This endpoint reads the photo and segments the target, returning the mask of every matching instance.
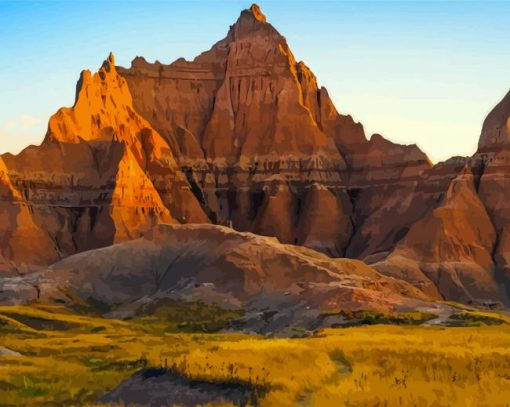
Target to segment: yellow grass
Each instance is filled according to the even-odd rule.
[[[9,320],[9,324],[0,324],[0,345],[23,353],[22,357],[0,358],[0,405],[63,405],[92,404],[106,391],[114,387],[145,365],[174,367],[188,377],[212,381],[240,381],[269,387],[269,391],[259,403],[264,406],[508,406],[510,398],[510,324],[448,328],[428,326],[403,326],[381,325],[326,330],[311,338],[293,339],[273,339],[237,334],[206,334],[154,333],[138,323],[74,315],[62,308],[0,307],[0,319]],[[35,329],[21,322],[32,323],[30,318],[49,319],[69,323],[52,329]],[[492,317],[495,313],[480,313]]]

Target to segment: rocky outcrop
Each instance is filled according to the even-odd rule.
[[[23,200],[20,192],[14,188],[8,173],[7,167],[0,156],[0,273],[16,273],[17,263],[40,264],[44,264],[56,259],[53,245],[47,234],[36,222],[33,208],[25,202]],[[34,249],[34,242],[38,243]]]
[[[510,295],[510,207],[507,197],[510,192],[510,184],[508,180],[510,175],[510,124],[510,91],[490,113],[484,122],[480,138],[478,150],[473,159],[474,167],[477,174],[477,186],[479,196],[489,215],[496,230],[497,235],[493,250],[493,259],[496,265],[496,277],[498,282],[505,287],[507,302]]]
[[[24,302],[36,299],[71,304],[79,299],[90,304],[103,304],[109,316],[126,317],[135,315],[142,309],[163,299],[216,303],[225,308],[246,310],[245,321],[250,328],[258,326],[265,332],[284,331],[298,322],[306,326],[317,322],[324,311],[351,310],[370,310],[383,313],[402,312],[421,307],[425,309],[434,308],[422,293],[411,285],[400,280],[384,276],[359,260],[333,259],[307,248],[279,243],[276,239],[248,233],[236,232],[229,228],[215,225],[160,225],[145,233],[142,238],[71,256],[51,266],[47,271],[21,279],[9,278],[0,279],[0,303]],[[4,293],[9,290],[9,298]]]
[[[14,351],[6,347],[2,346],[0,346],[0,357],[18,357],[22,356],[22,354],[16,351]]]
[[[509,192],[507,179],[509,174],[510,146],[507,139],[507,126],[510,115],[509,95],[507,94],[488,116],[482,128],[478,150],[471,159],[454,158],[425,172],[417,186],[430,197],[437,196],[438,204],[423,199],[411,205],[415,213],[424,213],[413,224],[384,260],[372,259],[373,266],[382,273],[406,280],[430,295],[464,302],[509,304],[510,287],[508,226],[510,219],[510,208],[505,197]],[[434,180],[433,185],[428,180]],[[435,194],[430,194],[435,189]]]
[[[510,143],[510,90],[488,115],[483,124],[478,146],[479,152],[489,151],[502,146],[508,147]]]
[[[356,238],[365,240],[367,224],[353,212],[359,189],[376,184],[382,188],[401,191],[398,184],[416,179],[422,171],[431,168],[430,160],[415,146],[398,146],[377,135],[368,141],[360,124],[337,112],[325,88],[318,88],[316,77],[304,63],[296,61],[283,36],[267,20],[256,4],[242,13],[225,38],[192,61],[180,59],[169,65],[158,63],[151,64],[137,57],[129,69],[117,68],[127,81],[134,98],[135,107],[166,139],[213,222],[230,224],[237,229],[277,237],[281,242],[303,244],[334,256],[372,254],[378,243],[367,245],[369,249],[360,249]],[[369,212],[374,212],[379,190],[366,199],[367,194],[360,195],[360,205]]]
[[[5,207],[1,214],[6,218],[2,225],[2,256],[20,263],[47,264],[74,253],[138,237],[141,233],[159,222],[193,221],[200,222],[208,221],[183,174],[178,167],[167,143],[133,108],[130,92],[125,80],[116,71],[112,54],[94,76],[88,71],[83,71],[78,83],[76,101],[72,108],[62,108],[50,119],[46,138],[40,146],[30,146],[16,156],[9,154],[3,155],[1,205]]]
[[[282,243],[305,246],[335,257],[358,258],[375,267],[380,273],[411,284],[431,298],[465,301],[491,300],[508,302],[510,275],[509,207],[506,200],[508,179],[510,94],[490,113],[483,126],[478,152],[472,158],[456,157],[433,166],[418,146],[394,144],[377,133],[367,139],[362,125],[336,110],[326,89],[318,86],[314,73],[302,62],[297,62],[284,37],[267,20],[256,4],[243,12],[224,38],[190,62],[181,58],[168,65],[136,57],[129,68],[116,67],[111,54],[96,74],[84,70],[78,83],[75,106],[61,109],[50,119],[47,135],[41,146],[30,146],[17,156],[5,154],[0,161],[0,269],[20,274],[18,263],[49,264],[72,254],[138,238],[157,223],[216,223],[244,231],[277,238]]]
[[[475,189],[474,177],[468,162],[463,172],[452,181],[438,208],[429,211],[422,219],[414,223],[405,237],[386,260],[375,264],[375,268],[384,273],[411,282],[430,295],[467,302],[477,299],[490,299],[503,302],[504,298],[494,274],[494,266],[492,255],[496,239],[495,229]]]

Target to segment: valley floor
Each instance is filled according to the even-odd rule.
[[[480,323],[460,327],[396,325],[376,325],[322,330],[304,338],[272,338],[234,333],[186,333],[172,332],[142,321],[121,321],[77,314],[62,307],[36,305],[0,307],[0,406],[46,405],[94,405],[121,397],[114,405],[124,405],[120,401],[134,402],[137,397],[148,397],[148,391],[135,394],[134,381],[152,386],[164,376],[168,382],[191,388],[189,401],[202,388],[218,389],[214,399],[197,399],[213,405],[231,405],[238,402],[230,396],[244,393],[247,397],[240,402],[268,406],[507,406],[510,399],[510,318],[499,314],[479,314],[476,321],[500,320],[497,325]]]

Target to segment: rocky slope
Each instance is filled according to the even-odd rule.
[[[168,65],[136,57],[129,68],[116,67],[111,54],[96,75],[84,70],[78,83],[75,106],[61,109],[50,120],[47,134],[41,146],[30,146],[17,156],[6,154],[0,158],[0,242],[0,267],[19,272],[19,263],[48,264],[72,254],[139,237],[157,223],[212,223],[228,225],[237,230],[275,237],[281,242],[312,248],[331,256],[362,259],[383,274],[411,283],[430,298],[507,303],[510,284],[508,222],[510,214],[506,198],[509,146],[510,95],[506,96],[488,117],[483,126],[478,152],[470,159],[459,156],[433,166],[417,145],[397,145],[376,134],[366,138],[362,125],[337,111],[325,88],[318,86],[316,77],[304,63],[296,61],[284,38],[267,20],[257,5],[243,11],[224,38],[190,62],[181,58]]]
[[[438,207],[430,211],[422,218],[413,224],[408,233],[385,260],[374,265],[380,272],[410,281],[432,296],[440,296],[444,298],[454,298],[468,303],[472,298],[483,299],[499,299],[501,294],[494,273],[492,254],[496,239],[495,229],[475,189],[474,177],[468,162],[465,169],[451,182]]]
[[[0,303],[22,303],[38,300],[74,304],[86,302],[114,310],[106,315],[123,318],[136,315],[149,305],[167,299],[215,303],[226,309],[242,309],[246,311],[244,322],[249,329],[282,332],[299,322],[305,326],[317,324],[324,311],[353,310],[369,310],[383,313],[402,312],[418,309],[439,312],[442,306],[430,304],[423,293],[410,284],[381,274],[359,260],[333,259],[307,248],[279,243],[276,239],[248,233],[236,232],[229,228],[215,225],[167,225],[161,224],[149,231],[141,238],[99,249],[74,255],[52,265],[48,270],[22,277],[0,279]],[[335,322],[333,316],[327,323]]]

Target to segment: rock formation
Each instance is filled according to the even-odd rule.
[[[225,38],[192,61],[180,59],[169,65],[158,63],[150,64],[142,58],[136,58],[129,69],[118,68],[120,74],[126,78],[133,96],[135,107],[168,141],[179,164],[188,177],[213,222],[232,225],[237,229],[276,237],[284,243],[303,244],[335,256],[373,254],[357,245],[357,237],[350,246],[354,234],[364,240],[366,224],[353,213],[354,190],[376,183],[393,190],[431,166],[426,156],[415,146],[398,146],[377,135],[368,141],[360,124],[336,111],[325,88],[319,88],[315,76],[304,63],[296,61],[285,40],[266,20],[259,8],[255,5],[248,10],[244,10]],[[361,206],[373,213],[374,207],[363,201],[375,199],[374,195],[361,194]],[[379,250],[377,243],[371,250]]]
[[[410,283],[430,298],[466,301],[495,301],[507,303],[510,284],[510,207],[507,203],[507,161],[510,157],[510,94],[490,113],[483,126],[478,152],[471,158],[456,157],[433,166],[417,145],[400,146],[375,133],[368,139],[361,124],[336,110],[326,89],[318,86],[316,77],[303,62],[297,62],[286,41],[266,19],[258,5],[243,11],[224,38],[190,62],[181,58],[168,65],[136,57],[129,68],[116,67],[111,54],[96,74],[84,70],[78,83],[75,106],[61,109],[51,118],[43,144],[29,147],[18,155],[4,154],[0,160],[0,268],[19,271],[18,263],[49,264],[74,253],[135,239],[158,223],[213,223],[230,226],[239,231],[275,237],[281,242],[311,248],[334,257],[358,258],[373,266],[379,273]]]
[[[510,128],[510,91],[497,106],[493,109],[484,122],[482,129],[478,150],[473,159],[477,178],[477,188],[478,194],[487,211],[496,230],[497,235],[492,254],[496,267],[496,275],[498,282],[504,285],[507,301],[510,296],[510,204],[507,198],[510,191],[510,184],[509,180],[510,172],[510,146],[509,142]]]
[[[1,214],[6,218],[2,225],[6,230],[1,235],[3,256],[20,263],[46,264],[76,252],[109,245],[119,241],[135,238],[158,222],[173,222],[185,219],[200,222],[208,221],[183,174],[176,164],[168,145],[149,123],[133,110],[131,96],[125,80],[117,74],[112,54],[94,76],[88,71],[83,71],[78,83],[76,101],[72,108],[63,108],[51,117],[45,139],[40,146],[30,146],[16,156],[5,154],[0,169],[2,176],[1,205],[5,208]]]
[[[413,224],[406,236],[400,241],[387,259],[374,265],[380,272],[411,282],[431,295],[468,302],[472,299],[501,299],[500,289],[494,275],[494,266],[492,254],[496,239],[495,229],[475,189],[474,177],[468,162],[467,168],[451,182],[438,207],[430,211],[422,218]]]
[[[203,225],[159,225],[144,234],[142,238],[71,256],[53,265],[47,270],[23,278],[0,278],[0,303],[18,303],[32,300],[55,301],[72,304],[80,303],[101,304],[108,316],[125,317],[137,315],[146,307],[163,299],[199,301],[217,304],[226,309],[243,309],[246,313],[244,320],[248,328],[269,332],[292,332],[291,327],[295,325],[317,327],[323,312],[343,310],[369,310],[383,313],[404,312],[418,308],[437,313],[442,307],[426,302],[426,296],[407,282],[383,276],[359,260],[333,259],[307,248],[281,244],[274,238],[238,232],[224,226]],[[322,322],[330,323],[339,318],[332,316],[331,320]]]

